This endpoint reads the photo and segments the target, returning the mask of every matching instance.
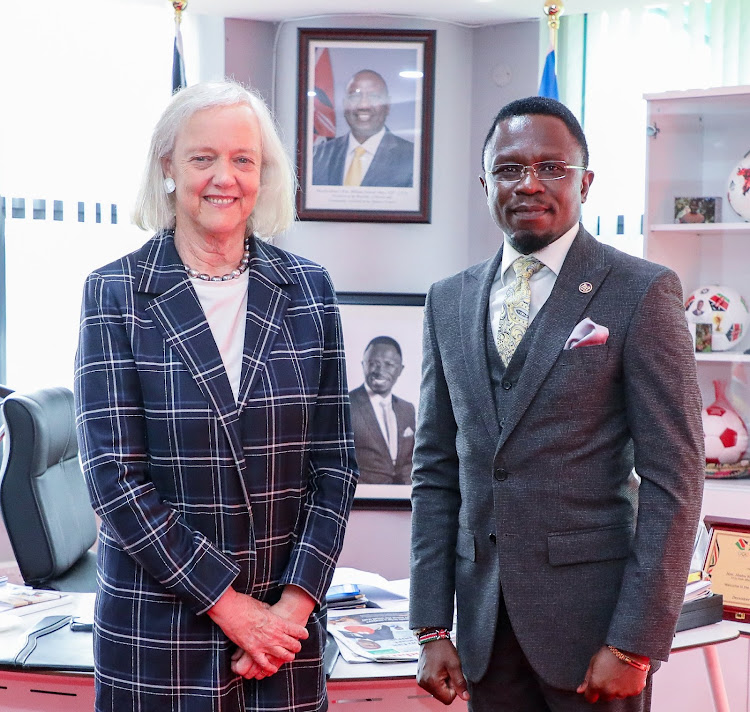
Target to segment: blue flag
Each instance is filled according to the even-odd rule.
[[[559,94],[556,73],[555,51],[551,48],[547,54],[538,93],[539,96],[548,97],[559,101]]]
[[[180,22],[176,18],[175,25],[175,34],[173,56],[172,79],[172,93],[184,88],[187,86],[186,82],[183,56],[182,39],[180,28]]]

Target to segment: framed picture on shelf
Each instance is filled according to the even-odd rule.
[[[300,186],[297,197],[298,216],[302,220],[379,222],[430,222],[430,213],[435,31],[344,29],[300,29],[297,119],[297,166]]]
[[[354,507],[358,509],[410,509],[411,482],[410,478],[421,373],[424,294],[363,293],[339,292],[338,296],[346,355],[346,369],[357,458],[360,469],[360,477],[355,496]]]
[[[696,224],[721,222],[721,208],[722,202],[720,197],[676,197],[674,203],[674,222],[682,224]]]

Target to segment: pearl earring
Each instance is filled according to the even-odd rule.
[[[169,194],[175,192],[176,186],[174,179],[170,177],[164,178],[164,186],[165,192]]]

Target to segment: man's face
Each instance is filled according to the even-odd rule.
[[[397,351],[394,347],[386,344],[376,344],[371,346],[365,351],[362,364],[365,382],[372,391],[378,395],[385,396],[389,394],[403,370],[402,360]]]
[[[344,101],[344,115],[353,135],[357,141],[361,143],[381,130],[384,125],[390,109],[390,101],[385,84],[379,76],[369,72],[362,72],[355,75],[347,86]]]
[[[585,202],[594,173],[570,168],[563,179],[540,182],[529,168],[520,182],[510,184],[497,182],[488,173],[480,179],[484,187],[490,212],[496,224],[504,231],[513,247],[523,254],[534,252],[553,242],[580,220],[580,205]],[[487,172],[501,164],[510,163],[529,165],[536,162],[550,160],[564,161],[570,165],[582,165],[583,151],[562,120],[556,117],[544,115],[526,115],[505,120],[499,124],[485,152],[484,167]]]

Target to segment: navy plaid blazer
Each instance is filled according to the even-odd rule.
[[[229,667],[234,646],[205,613],[229,586],[273,604],[286,583],[300,586],[322,605],[342,543],[357,477],[350,419],[341,328],[334,292],[326,270],[257,239],[252,239],[245,341],[238,401],[234,398],[220,355],[199,302],[174,245],[172,232],[158,233],[139,250],[91,274],[85,283],[75,381],[78,435],[82,463],[93,505],[101,519],[95,633],[97,709],[180,710],[319,709],[326,703],[320,660],[325,640],[325,610],[317,608],[308,625],[311,635],[294,662],[260,683],[236,677]]]

